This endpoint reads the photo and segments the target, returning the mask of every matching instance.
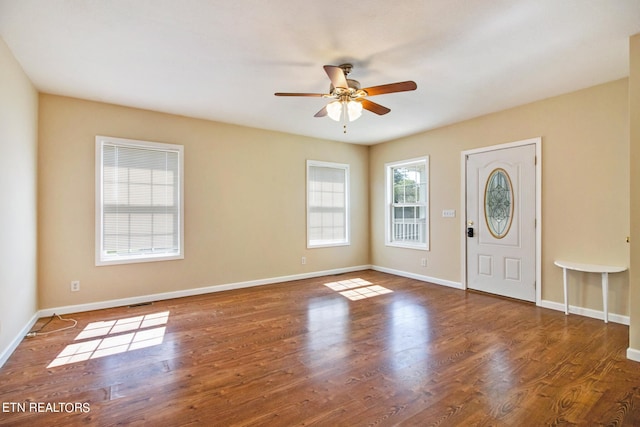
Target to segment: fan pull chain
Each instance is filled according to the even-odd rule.
[[[343,100],[342,103],[342,113],[343,129],[343,133],[346,134],[347,132],[348,112],[347,101]]]

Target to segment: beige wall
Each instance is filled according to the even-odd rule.
[[[630,142],[631,222],[631,251],[630,274],[630,293],[629,298],[631,302],[630,343],[630,348],[636,351],[635,360],[640,360],[640,304],[637,303],[640,299],[640,34],[630,37],[630,67],[629,88],[630,110]]]
[[[542,136],[542,222],[542,300],[563,302],[561,270],[553,265],[555,258],[593,263],[628,265],[629,261],[629,202],[628,81],[625,79],[519,107],[372,147],[370,152],[372,264],[455,282],[461,282],[460,210],[460,153],[465,150]],[[384,246],[384,163],[423,155],[430,155],[431,237],[429,252]],[[603,310],[599,275],[575,274],[572,280],[581,282],[585,286],[574,286],[570,296],[573,304],[596,310]],[[610,312],[628,316],[628,272],[610,277]],[[442,209],[456,209],[458,217],[454,220],[441,217]],[[421,257],[427,257],[427,267],[420,267]]]
[[[40,308],[50,308],[167,292],[363,265],[369,264],[368,183],[368,147],[332,142],[57,96],[40,94],[39,154],[40,158],[39,188]],[[96,267],[94,261],[95,135],[103,135],[160,142],[184,144],[185,151],[185,260]],[[351,245],[346,247],[306,249],[305,210],[305,189],[306,159],[348,163],[351,167]],[[69,283],[73,280],[81,280],[81,291],[71,293]],[[301,256],[307,257],[307,265],[301,265]]]
[[[0,200],[2,200],[0,207],[0,366],[2,363],[3,355],[37,311],[36,226],[37,189],[36,185],[37,169],[37,93],[2,39],[0,39]]]
[[[596,263],[629,264],[629,246],[624,239],[629,235],[628,80],[624,79],[387,143],[366,147],[325,141],[50,95],[40,96],[40,207],[40,307],[47,308],[370,264],[455,282],[460,282],[460,151],[541,136],[543,156],[543,300],[562,302],[562,271],[552,264],[557,258]],[[186,258],[182,261],[101,267],[94,267],[94,139],[95,134],[185,144]],[[431,236],[429,252],[384,246],[384,163],[423,155],[430,155]],[[351,163],[352,182],[352,246],[307,250],[305,244],[304,179],[306,158]],[[601,311],[600,281],[598,275],[577,275],[571,279],[583,283],[572,288],[571,300],[577,305]],[[628,272],[611,276],[610,312],[628,316]],[[458,217],[453,220],[440,217],[442,209],[456,209]],[[69,291],[70,280],[80,280],[82,290],[76,294]],[[428,259],[428,267],[419,267],[422,256]],[[300,256],[307,256],[307,266],[300,265]]]

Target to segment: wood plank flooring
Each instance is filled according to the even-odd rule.
[[[359,272],[157,302],[150,305],[102,310],[63,316],[79,321],[74,329],[24,340],[0,371],[0,425],[39,425],[266,426],[385,426],[398,425],[447,426],[640,425],[640,364],[625,359],[629,327],[540,308],[529,304],[476,293],[466,292],[373,271]],[[168,311],[167,321],[90,338],[74,340],[92,322],[138,318]],[[364,288],[359,278],[392,291],[360,300],[349,299],[325,285],[334,282]],[[78,356],[95,358],[47,368],[68,345],[76,343]],[[121,353],[96,357],[107,341]],[[67,326],[55,318],[42,332]],[[118,343],[138,333],[124,348]],[[124,351],[127,345],[144,347]],[[49,319],[40,319],[35,330]]]

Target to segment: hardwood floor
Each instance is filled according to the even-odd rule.
[[[345,274],[158,302],[148,305],[110,309],[64,316],[79,321],[75,329],[25,339],[0,371],[0,425],[221,425],[290,426],[297,425],[342,426],[390,425],[451,426],[640,425],[640,364],[625,359],[629,333],[626,326],[540,308],[533,305],[471,292],[466,292],[372,271]],[[329,282],[362,288],[366,283],[354,281],[358,278],[393,291],[353,301],[327,286]],[[121,319],[121,331],[94,322]],[[64,349],[84,361],[65,363]],[[54,319],[42,332],[67,325]],[[97,336],[75,339],[82,330]],[[104,327],[85,331],[87,325]],[[35,330],[49,319],[41,319]]]

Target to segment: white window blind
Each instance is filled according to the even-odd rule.
[[[349,165],[308,160],[307,165],[307,247],[349,245]]]
[[[132,262],[154,261],[183,258],[182,169],[183,146],[179,145],[127,140],[107,137],[96,137],[97,172],[96,177],[96,265]]]

